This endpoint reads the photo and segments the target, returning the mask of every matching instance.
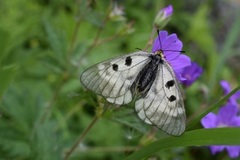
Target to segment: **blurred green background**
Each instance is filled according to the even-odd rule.
[[[218,81],[223,79],[229,81],[233,87],[239,85],[240,77],[240,16],[239,12],[240,0],[193,1],[155,0],[150,1],[138,0],[127,1],[125,0],[119,1],[77,0],[73,1],[55,0],[1,0],[0,5],[0,159],[14,159],[21,160],[26,159],[47,160],[62,159],[84,130],[88,127],[94,116],[99,114],[106,103],[103,99],[85,90],[79,80],[80,74],[91,65],[106,59],[127,53],[134,52],[138,48],[144,49],[151,35],[154,19],[159,10],[172,3],[174,10],[171,19],[164,29],[171,33],[176,33],[184,45],[183,49],[190,58],[204,68],[204,72],[198,81],[188,88],[184,88],[186,108],[189,122],[197,114],[221,97],[223,93]],[[166,135],[160,131],[156,131],[138,119],[131,104],[121,107],[111,106],[97,122],[86,136],[84,140],[76,149],[69,159],[98,160],[121,160],[140,147]],[[214,159],[218,158],[225,159],[229,158],[223,153],[212,156],[207,147],[194,147],[192,148],[179,148],[157,153],[148,159]],[[116,14],[115,6],[123,15]]]

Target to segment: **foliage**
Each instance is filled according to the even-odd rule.
[[[142,149],[132,155],[132,158],[141,152],[139,159],[145,156],[156,157],[163,159],[197,159],[200,152],[202,159],[229,159],[225,153],[212,156],[207,147],[189,147],[194,146],[217,144],[240,145],[239,141],[233,141],[233,137],[239,132],[239,128],[206,130],[201,127],[199,120],[210,111],[219,107],[228,97],[219,101],[223,94],[219,82],[223,79],[228,80],[234,86],[239,86],[240,76],[234,73],[239,73],[239,35],[240,27],[239,6],[236,2],[218,1],[214,3],[210,1],[142,1],[119,1],[118,5],[124,7],[124,14],[113,14],[113,9],[117,1],[96,1],[92,0],[58,1],[25,0],[17,1],[9,0],[0,2],[0,123],[0,159],[28,159],[45,160],[64,159],[73,145],[77,144],[68,159],[111,159],[115,160],[127,158],[132,153],[142,147]],[[183,42],[186,54],[203,67],[204,73],[196,83],[189,87],[184,88],[185,96],[185,103],[189,125],[187,132],[182,137],[171,137],[149,126],[138,119],[133,109],[134,103],[119,107],[107,104],[105,100],[85,90],[79,81],[80,74],[88,67],[105,59],[132,52],[137,48],[151,50],[149,44],[153,25],[153,21],[159,10],[169,4],[173,5],[174,12],[171,19],[164,29],[171,33],[176,33]],[[78,145],[78,141],[88,127],[89,130]],[[196,141],[211,134],[207,140]],[[96,120],[93,126],[89,128],[89,124]],[[230,10],[229,14],[224,13],[225,9]],[[216,105],[209,107],[217,101]],[[186,141],[183,145],[181,141]],[[103,109],[107,106],[107,110]]]

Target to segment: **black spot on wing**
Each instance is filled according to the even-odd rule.
[[[132,62],[132,59],[129,55],[127,58],[126,56],[125,65],[127,66],[131,66]]]
[[[176,97],[173,95],[172,95],[167,99],[171,102],[172,102],[176,100]]]
[[[118,65],[117,64],[113,64],[112,67],[114,71],[118,71]]]
[[[169,88],[168,89],[173,86],[174,86],[175,82],[174,80],[169,80],[165,85],[165,87]]]

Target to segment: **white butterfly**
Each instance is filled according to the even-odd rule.
[[[164,58],[162,51],[158,51],[154,53],[150,53],[142,51],[138,51],[133,53],[108,60],[95,65],[86,70],[81,76],[81,82],[86,88],[102,96],[109,102],[120,105],[130,103],[136,96],[135,109],[139,117],[145,122],[161,129],[171,135],[181,135],[184,131],[186,122],[185,110],[180,88],[174,72],[171,66]]]

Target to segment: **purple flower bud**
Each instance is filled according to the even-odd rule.
[[[154,24],[156,28],[157,27],[159,29],[163,28],[168,22],[170,18],[173,13],[173,9],[172,5],[170,5],[160,10],[156,16],[154,20]]]
[[[172,15],[173,11],[173,9],[172,5],[170,5],[166,7],[161,10],[164,14],[165,19],[166,18]]]

